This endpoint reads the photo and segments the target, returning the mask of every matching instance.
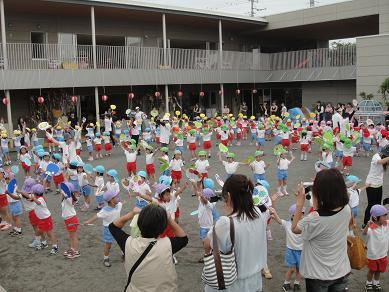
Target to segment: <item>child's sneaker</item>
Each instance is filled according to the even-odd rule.
[[[18,231],[14,229],[8,233],[10,234],[8,235],[15,237],[22,235],[22,231]]]
[[[104,259],[103,262],[104,266],[107,267],[111,267],[111,265],[109,259]]]
[[[72,250],[67,256],[68,259],[74,259],[80,257],[80,252],[78,251],[74,251]]]
[[[72,252],[72,249],[67,249],[69,250],[65,250],[63,254],[66,258],[69,254],[73,253]]]
[[[41,246],[43,249],[48,247],[48,245],[46,241],[42,241],[41,244]]]
[[[31,248],[37,248],[35,247],[41,243],[37,240],[35,239],[29,244],[27,245]]]
[[[371,291],[375,291],[375,290],[372,284],[368,284],[368,282],[365,286],[365,290],[366,292]]]
[[[292,290],[290,283],[284,283],[282,287],[282,291],[287,292]]]
[[[378,283],[374,285],[373,286],[374,291],[382,291],[382,287],[381,287],[380,283]]]
[[[57,254],[59,250],[57,246],[53,246],[50,252],[50,255],[56,255]]]
[[[294,291],[300,291],[301,289],[301,285],[298,283],[294,283],[293,290]]]
[[[35,246],[35,250],[37,251],[42,250],[42,246],[41,243],[39,243]]]

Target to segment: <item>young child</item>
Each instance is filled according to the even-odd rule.
[[[160,158],[165,161],[167,162],[165,163],[169,163],[169,158],[168,153],[169,151],[167,147],[162,147],[161,149],[160,147],[161,156]],[[170,176],[170,172],[169,168],[167,169],[161,173],[163,174],[161,175]]]
[[[344,143],[343,150],[343,157],[342,161],[343,167],[342,171],[345,175],[349,175],[350,169],[352,167],[354,152],[355,154],[355,147],[352,146],[352,143],[350,139],[348,138],[346,138]]]
[[[136,202],[134,210],[139,211],[142,209],[148,204],[148,201],[151,201],[151,191],[150,186],[146,183],[146,179],[147,175],[145,171],[139,171],[137,175],[138,176],[138,180],[135,186],[134,192],[136,196]]]
[[[334,140],[336,149],[335,154],[336,159],[336,163],[339,165],[343,158],[343,142],[339,133],[334,137]]]
[[[91,137],[89,138],[92,140],[93,140],[95,136],[94,130],[95,130],[94,124],[93,123],[89,123],[86,127],[87,134],[85,136]]]
[[[210,131],[208,128],[204,128],[202,133],[203,147],[204,151],[206,151],[209,159],[211,156],[211,151],[212,145],[211,141],[212,135],[212,128]]]
[[[215,207],[216,203],[212,203],[208,200],[215,195],[211,189],[207,188],[197,192],[198,200],[199,200],[198,211],[199,233],[199,237],[203,244],[205,253],[204,241],[207,237],[208,232],[213,226],[213,211],[212,211]],[[202,257],[199,261],[200,263],[204,261]]]
[[[108,204],[105,206],[95,215],[90,219],[84,222],[84,225],[88,224],[92,224],[94,222],[98,219],[102,219],[103,228],[102,233],[102,237],[104,244],[104,254],[103,263],[105,267],[111,267],[111,264],[109,260],[109,253],[113,242],[115,241],[113,237],[108,228],[109,224],[120,217],[120,213],[122,208],[122,204],[119,200],[118,194],[113,190],[106,190],[103,195],[104,201]]]
[[[43,197],[45,190],[44,186],[40,184],[35,184],[31,189],[32,194],[31,199],[36,203],[35,209],[35,213],[38,219],[39,219],[38,224],[38,230],[43,234],[47,235],[50,240],[52,244],[52,248],[50,252],[51,255],[54,255],[58,253],[57,239],[53,231],[53,224],[52,220],[51,213],[48,208],[45,198]],[[36,245],[36,250],[42,249],[41,243]]]
[[[173,180],[173,182],[175,182],[179,185],[180,182],[182,178],[182,167],[184,166],[183,162],[181,158],[181,153],[179,150],[175,150],[173,159],[170,161],[169,166],[169,167],[171,171],[171,176]]]
[[[364,128],[362,131],[362,144],[364,152],[366,157],[369,157],[369,154],[371,150],[372,138],[371,134],[368,128]]]
[[[299,271],[300,262],[301,254],[303,246],[303,242],[302,235],[293,233],[292,228],[291,230],[293,218],[296,210],[296,203],[289,207],[289,213],[291,220],[287,221],[280,219],[276,211],[272,207],[270,210],[271,216],[277,223],[281,224],[285,231],[286,235],[286,240],[285,261],[288,267],[288,269],[285,275],[285,279],[284,283],[282,287],[283,291],[299,291],[301,288],[300,282],[301,280],[301,275]],[[294,284],[292,290],[291,283],[291,278],[294,272],[296,274]]]
[[[31,142],[33,146],[33,147],[37,147],[38,146],[38,142],[37,131],[35,128],[32,128],[31,131]]]
[[[191,154],[191,158],[193,161],[196,157],[196,130],[192,129],[188,132],[186,139],[187,139],[187,142],[188,148]]]
[[[112,146],[110,138],[110,133],[108,132],[103,132],[103,134],[102,138],[104,142],[105,156],[110,156],[111,154]]]
[[[21,131],[19,130],[14,130],[14,136],[13,138],[15,151],[17,152],[17,157],[19,160],[20,155],[21,141],[22,136],[21,135]]]
[[[70,189],[70,194],[65,194],[62,190],[62,200],[61,204],[62,212],[62,217],[64,221],[65,226],[68,233],[70,244],[70,248],[64,252],[64,256],[69,259],[74,259],[80,257],[79,246],[79,241],[77,233],[78,225],[78,220],[74,206],[77,201],[76,193],[73,192],[73,185],[66,182],[66,186]]]
[[[346,177],[345,182],[347,187],[347,191],[349,196],[349,204],[353,218],[356,219],[358,215],[359,197],[362,191],[366,189],[367,186],[363,186],[362,188],[357,188],[357,184],[361,181],[358,177],[351,175],[350,175]]]
[[[200,177],[201,175],[202,180],[197,182],[196,185],[194,182],[193,185],[195,192],[199,191],[201,186],[201,182],[206,178],[208,177],[208,171],[210,167],[209,161],[205,158],[207,158],[207,154],[206,151],[202,150],[203,151],[199,151],[198,155],[199,159],[195,162],[195,167]]]
[[[307,153],[309,149],[309,140],[307,136],[307,132],[306,130],[302,130],[301,134],[300,145],[300,152],[301,150],[300,159],[302,161],[307,161]]]
[[[91,136],[87,134],[85,137],[87,139],[85,140],[86,142],[88,154],[88,161],[93,161],[93,141]]]
[[[95,188],[95,194],[97,206],[96,205],[95,211],[100,211],[104,205],[103,193],[102,191],[104,187],[104,177],[105,169],[102,165],[98,165],[93,169],[96,174],[95,177],[94,184],[91,184],[92,187]]]
[[[331,168],[334,167],[333,154],[332,149],[331,151],[331,146],[326,144],[323,144],[322,146],[321,157],[320,157],[322,162],[326,164]]]
[[[95,147],[96,155],[96,159],[103,158],[103,156],[101,152],[102,148],[102,144],[101,146],[102,141],[100,133],[97,132],[96,134],[96,138],[93,139],[93,140]]]
[[[50,177],[47,173],[46,175],[46,169],[47,167],[50,163],[50,153],[48,152],[44,152],[43,155],[43,159],[40,161],[38,170],[42,181],[42,183],[45,187],[46,192],[52,191],[50,190],[51,180],[51,175]]]
[[[287,151],[285,149],[284,152],[281,152],[280,155],[277,160],[277,171],[278,187],[277,189],[281,196],[286,195],[288,195],[287,188],[288,170],[289,166],[293,161],[295,158],[291,152],[291,157],[289,161],[286,156]]]
[[[15,189],[13,193],[8,193],[8,200],[9,204],[8,206],[13,225],[13,229],[9,232],[9,235],[14,236],[18,236],[22,235],[22,221],[23,207],[19,197],[16,193],[17,186]],[[10,182],[9,181],[9,177],[7,173],[7,176],[6,181]]]
[[[80,186],[80,191],[84,198],[84,204],[80,211],[84,212],[88,211],[89,207],[91,203],[91,199],[90,196],[92,192],[92,188],[89,184],[88,176],[84,171],[84,163],[80,162],[79,162],[77,166],[77,172],[78,182]]]
[[[259,123],[258,125],[258,129],[256,130],[257,140],[257,149],[258,151],[261,150],[262,146],[263,148],[265,144],[265,135],[266,131],[262,123]]]
[[[21,146],[20,149],[19,161],[24,171],[25,177],[30,177],[30,166],[25,163],[26,159],[30,160],[31,162],[31,157],[27,150],[28,149],[24,146]]]
[[[182,132],[180,132],[176,134],[176,140],[175,142],[176,146],[176,150],[179,150],[181,154],[182,159],[185,160],[183,153],[184,153],[184,140]]]
[[[237,170],[239,166],[245,164],[243,163],[235,161],[234,162],[235,156],[235,154],[233,153],[228,153],[227,155],[227,159],[226,161],[222,159],[221,153],[219,151],[219,161],[221,161],[224,167],[227,174],[227,178],[234,174]]]
[[[363,234],[367,235],[367,247],[368,269],[367,279],[365,287],[366,291],[383,291],[380,282],[380,274],[386,272],[387,264],[387,256],[389,244],[389,226],[387,218],[388,211],[383,205],[373,205],[370,211],[371,219],[363,230]]]
[[[253,172],[253,181],[255,182],[258,180],[266,180],[265,175],[266,168],[269,166],[262,160],[262,159],[264,152],[259,150],[258,149],[255,153],[255,160],[249,164],[249,165]]]
[[[8,136],[6,132],[2,132],[1,135],[1,145],[3,156],[3,164],[5,165],[9,165],[11,164],[11,160],[9,154],[9,141]]]
[[[145,148],[145,152],[146,168],[147,177],[149,180],[151,185],[153,185],[155,183],[156,179],[155,175],[154,158],[154,154],[152,146],[149,146]]]
[[[127,164],[126,165],[128,176],[135,175],[136,173],[137,163],[136,165],[137,154],[136,150],[137,150],[136,146],[133,144],[127,146],[123,142],[121,146],[123,150],[126,157]]]
[[[60,154],[58,153],[56,153],[52,155],[52,157],[53,163],[57,165],[59,168],[58,172],[53,176],[53,181],[55,185],[56,189],[56,193],[60,193],[59,186],[65,180],[63,174],[64,166],[62,162],[62,158]]]

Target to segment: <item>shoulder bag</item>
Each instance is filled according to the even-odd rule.
[[[230,251],[224,254],[219,251],[215,227],[215,224],[213,227],[213,241],[212,252],[208,255],[204,256],[204,266],[202,274],[202,279],[205,284],[215,289],[221,290],[225,289],[229,287],[236,281],[237,277],[236,261],[235,257],[234,248],[234,240],[235,234],[233,218],[229,217],[230,225],[230,234],[232,246]]]
[[[354,236],[348,236],[347,239],[347,251],[350,263],[351,268],[353,269],[360,270],[366,266],[367,264],[367,259],[365,245],[362,239],[358,234],[357,228],[354,224],[353,227]]]

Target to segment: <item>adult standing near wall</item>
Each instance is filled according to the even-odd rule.
[[[134,212],[129,213],[116,220],[109,225],[109,229],[123,253],[125,258],[125,267],[128,285],[126,287],[125,291],[148,291],[153,292],[160,291],[173,292],[177,291],[177,277],[175,267],[172,258],[174,254],[186,246],[188,242],[188,238],[186,234],[182,229],[166,212],[161,206],[154,204],[148,204],[140,213],[137,222],[141,235],[140,237],[133,238],[122,230],[125,224],[135,216]],[[168,237],[160,238],[160,236],[169,225],[175,236],[171,238]],[[148,252],[134,270],[134,267],[137,262],[148,249]]]
[[[201,112],[201,110],[197,102],[193,108],[193,118],[194,118],[200,114]]]
[[[383,187],[384,178],[384,174],[387,169],[389,162],[389,144],[382,149],[380,153],[374,154],[371,161],[369,172],[366,179],[366,185],[368,186],[366,189],[368,204],[365,211],[364,222],[362,227],[364,228],[370,218],[370,210],[373,205],[382,203]]]
[[[324,112],[324,107],[321,102],[322,101],[317,101],[315,109],[316,116],[319,118],[319,122],[323,120]]]
[[[158,124],[160,127],[160,140],[162,147],[166,147],[169,145],[170,141],[171,130],[171,126],[169,122],[169,118],[165,117],[161,120],[163,121],[159,121]]]
[[[230,251],[232,246],[230,234],[230,218],[232,218],[234,226],[234,246],[237,268],[237,280],[227,289],[222,291],[262,291],[262,279],[260,274],[261,270],[265,267],[267,255],[266,228],[266,220],[259,209],[253,205],[252,194],[254,186],[250,180],[244,175],[233,175],[226,180],[223,187],[222,196],[225,202],[224,206],[227,216],[221,216],[214,226],[220,252],[226,252]],[[212,228],[204,242],[206,253],[210,252],[212,246]],[[218,291],[206,285],[205,292]]]
[[[342,122],[343,118],[341,114],[342,110],[340,107],[338,107],[332,117],[332,125],[333,129],[337,128],[339,129],[342,134]]]
[[[270,115],[277,115],[278,111],[278,107],[275,101],[273,101],[271,106],[270,109]]]
[[[346,186],[342,174],[336,169],[327,169],[317,173],[312,187],[313,203],[314,211],[302,219],[302,212],[306,199],[305,189],[302,183],[298,186],[298,191],[296,201],[296,211],[293,218],[292,227],[292,231],[297,234],[301,234],[303,241],[303,248],[301,257],[300,270],[301,275],[306,279],[306,292],[325,292],[346,291],[347,285],[347,277],[351,270],[350,264],[347,253],[347,238],[349,231],[349,225],[351,218],[351,210],[348,204],[349,199]]]
[[[247,116],[248,107],[247,106],[245,101],[244,100],[240,106],[239,112],[243,114],[243,116]]]
[[[230,110],[228,106],[226,105],[225,104],[222,112],[222,115],[225,116],[229,114],[230,112]]]
[[[26,123],[23,117],[19,117],[18,120],[18,130],[19,130],[23,133],[23,137],[21,139],[21,145],[24,145],[25,143],[24,135],[26,131]]]
[[[333,112],[333,108],[331,103],[327,103],[325,109],[323,117],[326,122],[329,121],[331,121]]]

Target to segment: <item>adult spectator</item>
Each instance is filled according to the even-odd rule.
[[[222,115],[225,116],[229,114],[230,112],[230,110],[228,106],[226,105],[225,104],[222,112]]]
[[[158,121],[158,125],[160,126],[160,140],[162,147],[166,147],[169,145],[170,141],[171,130],[171,126],[167,117],[164,117],[162,121]]]
[[[222,291],[262,291],[262,279],[260,274],[261,270],[265,267],[267,251],[266,232],[266,220],[259,209],[253,205],[252,193],[254,188],[252,183],[245,175],[233,175],[228,178],[223,187],[222,193],[222,197],[225,202],[225,210],[228,216],[223,216],[219,218],[215,225],[216,234],[220,251],[225,253],[231,250],[230,225],[229,217],[233,219],[234,227],[234,237],[235,242],[234,246],[237,268],[237,280],[227,289]],[[211,229],[204,244],[207,253],[210,252],[212,245],[212,229]],[[204,291],[218,291],[206,285]]]
[[[281,103],[281,116],[282,116],[287,112],[287,108],[284,103]]]
[[[77,118],[74,113],[71,113],[69,118],[68,120],[70,121],[70,125],[72,128],[76,128],[74,127],[76,126],[78,122]]]
[[[384,173],[387,169],[389,162],[389,144],[382,149],[380,153],[374,154],[371,161],[369,172],[366,179],[366,185],[368,186],[366,189],[368,204],[365,211],[364,222],[362,227],[365,227],[370,218],[370,210],[373,205],[377,204],[381,204],[382,200],[383,190],[383,183]]]
[[[345,111],[343,113],[343,117],[344,119],[348,119],[348,121],[352,123],[354,127],[356,127],[358,126],[358,122],[356,118],[355,120],[355,115],[354,117],[356,111],[354,106],[350,103],[347,103],[345,107]]]
[[[337,111],[332,115],[332,125],[333,129],[338,128],[343,134],[342,129],[342,121],[343,119],[341,113],[342,111],[341,107],[339,107],[335,110]]]
[[[244,100],[240,106],[239,112],[243,114],[243,116],[247,116],[248,107],[247,106],[245,101]]]
[[[135,216],[135,212],[131,212],[119,218],[109,225],[109,230],[124,254],[126,275],[129,283],[125,291],[151,291],[149,292],[163,291],[172,292],[177,291],[177,277],[175,267],[173,263],[172,256],[187,245],[188,241],[188,237],[182,229],[166,212],[161,206],[154,204],[148,204],[140,213],[137,222],[141,235],[140,237],[132,237],[122,230],[125,224]],[[171,238],[167,237],[159,238],[168,225],[170,226],[175,236]],[[136,269],[132,271],[134,266],[148,247],[152,247],[147,254],[139,264]],[[129,277],[130,271],[134,273]]]
[[[319,121],[319,122],[323,120],[324,112],[324,107],[321,102],[322,101],[317,101],[315,109],[316,116],[318,117]]]
[[[140,110],[141,109],[137,106],[135,109],[135,120],[142,120],[144,117],[144,112]]]
[[[23,135],[21,139],[21,145],[24,145],[25,143],[24,139],[24,135],[26,131],[26,123],[23,117],[19,117],[18,120],[18,130],[20,130],[23,134]]]
[[[306,196],[304,187],[302,183],[299,186],[296,201],[296,211],[293,218],[292,227],[292,231],[297,234],[301,234],[303,239],[303,248],[301,257],[300,270],[301,275],[306,279],[306,292],[317,292],[346,291],[347,285],[347,276],[351,270],[350,264],[347,253],[347,237],[349,230],[349,223],[351,219],[351,210],[348,204],[349,200],[345,183],[342,174],[336,169],[322,170],[316,174],[312,189],[314,211],[302,219],[302,211],[306,201]]]
[[[196,103],[193,109],[193,118],[197,116],[201,113],[201,110],[198,104],[199,103]]]
[[[278,111],[278,107],[275,101],[273,101],[271,106],[270,109],[270,115],[277,115]]]
[[[327,121],[331,121],[332,117],[334,111],[331,103],[327,103],[325,108],[324,115],[324,119],[327,123]]]

